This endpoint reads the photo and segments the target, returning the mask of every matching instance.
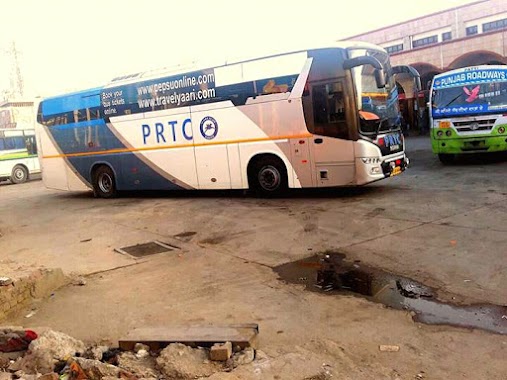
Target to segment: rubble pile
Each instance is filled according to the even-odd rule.
[[[222,372],[234,372],[236,367],[255,361],[255,350],[250,347],[243,349],[234,346],[229,342],[220,342],[209,348],[199,347],[195,348],[179,343],[172,343],[163,349],[155,350],[139,342],[132,351],[125,351],[118,348],[103,346],[87,346],[82,342],[63,333],[51,330],[44,331],[40,335],[35,331],[22,329],[0,328],[0,380],[22,379],[29,380],[44,380],[125,379],[129,380],[152,379],[194,379],[216,375]]]

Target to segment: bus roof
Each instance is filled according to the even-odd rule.
[[[43,114],[48,115],[70,111],[85,108],[100,106],[100,92],[105,88],[128,84],[137,82],[141,80],[152,79],[165,76],[183,74],[191,71],[230,66],[243,63],[287,55],[305,53],[312,50],[331,48],[338,48],[345,49],[358,48],[385,51],[382,47],[370,43],[358,41],[335,41],[326,43],[316,44],[304,49],[282,52],[269,55],[246,59],[226,62],[222,65],[210,66],[201,66],[197,64],[182,66],[169,67],[142,72],[121,76],[114,78],[103,86],[70,93],[66,93],[46,98],[41,102]]]
[[[457,74],[469,71],[488,70],[507,70],[507,65],[478,65],[476,66],[470,66],[451,70],[443,72],[434,76],[434,78],[439,78],[444,76]]]
[[[268,55],[242,59],[224,62],[223,64],[212,66],[207,66],[196,63],[184,66],[182,65],[171,67],[166,67],[158,69],[121,76],[114,78],[103,87],[109,87],[137,82],[142,79],[151,79],[159,77],[182,74],[193,71],[230,66],[238,64],[260,60],[282,56],[307,52],[313,50],[332,48],[338,48],[345,49],[358,48],[385,51],[382,47],[370,43],[358,41],[336,41],[334,42],[322,43],[317,45],[313,45],[304,49],[280,52]]]

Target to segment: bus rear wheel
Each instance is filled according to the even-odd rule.
[[[102,198],[111,198],[116,197],[117,193],[114,173],[110,167],[104,165],[99,167],[94,171],[93,178],[93,184],[94,196]]]
[[[438,154],[438,157],[441,163],[445,165],[447,165],[452,164],[455,160],[455,155],[453,154]]]
[[[287,172],[284,164],[280,159],[273,157],[264,157],[255,162],[249,176],[251,187],[258,195],[266,197],[279,196],[287,190],[288,186]]]
[[[28,171],[24,166],[20,165],[17,165],[13,168],[10,179],[12,183],[17,184],[26,182],[28,179]]]

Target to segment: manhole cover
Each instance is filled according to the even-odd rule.
[[[180,248],[173,246],[157,241],[153,241],[147,243],[139,244],[131,246],[119,248],[115,248],[115,252],[116,251],[123,254],[130,255],[136,257],[142,257],[160,253],[172,251]]]

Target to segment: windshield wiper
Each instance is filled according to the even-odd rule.
[[[449,106],[451,104],[461,96],[461,94],[459,94],[448,103],[443,107],[440,108],[445,108]]]

